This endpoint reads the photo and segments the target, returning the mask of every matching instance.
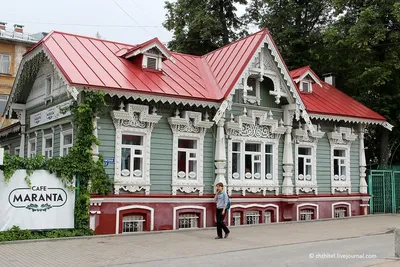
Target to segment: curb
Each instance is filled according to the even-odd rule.
[[[187,229],[167,230],[151,231],[131,233],[121,234],[110,234],[100,235],[84,236],[68,237],[54,238],[32,239],[10,241],[6,241],[0,242],[0,246],[5,245],[27,243],[46,242],[50,242],[63,241],[85,239],[114,238],[130,237],[138,235],[152,235],[159,234],[180,233],[187,232],[210,231],[215,231],[216,227],[207,227],[205,228]],[[228,226],[231,228],[260,227],[275,227],[284,224],[292,224],[315,223],[329,221],[337,221],[364,218],[366,219],[372,217],[400,217],[400,214],[372,214],[370,215],[363,215],[340,218],[328,218],[309,221],[287,221],[275,223],[267,224],[248,225]],[[370,235],[383,234],[393,233],[395,229],[389,229],[385,232],[368,234],[366,236]]]

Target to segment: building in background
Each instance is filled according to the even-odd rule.
[[[0,22],[0,111],[2,114],[10,93],[21,61],[24,54],[41,39],[46,35],[46,33],[28,34],[23,31],[24,25],[14,24],[12,29],[9,29],[6,22]],[[3,127],[8,125],[6,123]]]

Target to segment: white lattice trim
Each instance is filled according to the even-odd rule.
[[[135,100],[138,99],[142,100],[158,102],[172,104],[177,104],[188,105],[197,107],[219,108],[222,103],[214,102],[209,102],[200,100],[180,98],[176,97],[162,96],[148,94],[140,93],[136,91],[132,90],[128,90],[120,91],[109,89],[102,89],[106,94],[112,97],[116,96],[120,98],[124,97],[127,99],[131,98]],[[84,91],[91,91],[95,92],[99,90],[95,88],[85,88]]]
[[[204,188],[203,179],[203,158],[204,136],[208,128],[212,127],[214,123],[209,121],[207,113],[203,122],[202,117],[202,113],[190,111],[182,111],[182,117],[179,116],[179,111],[177,111],[175,117],[167,118],[173,133],[173,146],[172,179],[172,194],[176,195],[178,190],[185,193],[189,193],[199,191],[199,195],[203,195]],[[197,171],[195,180],[178,180],[178,142],[179,138],[186,138],[196,140],[198,144],[196,154],[197,152]]]
[[[295,191],[298,196],[300,191],[307,193],[314,191],[317,196],[318,190],[316,170],[317,162],[316,154],[317,150],[317,142],[305,142],[297,141],[295,145]],[[306,176],[298,174],[298,167],[299,163],[298,161],[299,157],[298,148],[311,148],[311,164],[312,172],[311,177]]]
[[[228,182],[227,189],[228,195],[232,195],[232,191],[242,191],[242,195],[245,196],[246,192],[255,193],[263,192],[264,197],[268,191],[275,191],[275,195],[279,194],[278,167],[278,153],[279,139],[272,139],[245,137],[233,137],[228,140]],[[242,149],[240,155],[241,167],[244,160],[244,143],[247,141],[255,142],[259,143],[263,146],[269,144],[273,146],[273,174],[270,180],[266,178],[263,170],[262,172],[261,179],[252,181],[247,180],[241,175],[239,180],[237,179],[233,179],[233,175],[232,166],[233,162],[232,155],[232,142],[236,142],[241,142]],[[262,153],[262,161],[261,168],[265,170],[265,153],[260,152]]]
[[[280,97],[290,95],[289,102],[292,101],[296,104],[296,114],[298,115],[300,112],[306,123],[309,127],[311,132],[315,132],[304,105],[293,81],[289,74],[287,69],[282,59],[269,34],[266,34],[265,38],[254,54],[253,58],[248,63],[244,70],[236,82],[236,83],[229,95],[222,103],[213,120],[217,123],[221,117],[221,116],[226,110],[231,108],[232,102],[232,97],[235,93],[236,89],[244,89],[244,85],[243,82],[249,74],[259,73],[260,77],[266,76],[272,79],[274,83],[274,91],[269,94],[275,95],[278,103]],[[268,48],[271,52],[271,56],[276,64],[275,68],[283,77],[283,79],[275,79],[277,74],[275,71],[267,70],[264,65],[264,61],[268,60],[269,57],[267,53]],[[258,63],[260,61],[260,68],[254,68]],[[283,88],[287,88],[288,93],[282,91]],[[278,80],[282,80],[279,83]],[[297,120],[298,116],[296,116]]]
[[[351,192],[351,186],[350,165],[350,159],[351,143],[347,143],[349,144],[331,144],[331,193],[334,194],[336,190],[337,191],[341,192],[348,191],[349,195]],[[346,174],[339,177],[338,175],[334,175],[334,150],[337,149],[341,149],[345,150],[346,155],[345,156],[345,160]]]
[[[145,190],[145,194],[148,195],[150,190],[150,163],[151,133],[155,123],[156,123],[160,120],[161,116],[156,114],[153,108],[153,114],[149,114],[149,107],[145,105],[129,104],[127,105],[125,111],[122,103],[120,109],[121,110],[115,110],[110,113],[116,130],[115,165],[114,188],[115,194],[119,194],[119,190],[123,189],[130,192]],[[130,173],[129,177],[125,177],[121,176],[121,162],[122,140],[122,134],[135,135],[139,135],[143,137],[144,152],[143,161],[143,173],[141,178],[133,178],[133,173]]]
[[[323,120],[328,121],[341,121],[353,123],[357,123],[372,124],[381,125],[391,131],[393,127],[394,126],[390,124],[386,121],[379,120],[365,119],[353,117],[349,117],[333,115],[315,114],[311,114],[312,113],[309,114],[310,118]]]

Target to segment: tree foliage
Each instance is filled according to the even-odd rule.
[[[241,35],[237,31],[242,25],[236,14],[236,8],[234,4],[238,3],[242,4],[246,4],[246,0],[178,0],[174,2],[165,1],[165,7],[167,11],[166,20],[163,25],[168,30],[173,32],[173,37],[168,45],[171,50],[178,52],[196,55],[202,55],[214,50],[237,39]]]
[[[254,24],[261,28],[268,28],[283,57],[288,68],[291,69],[307,65],[312,65],[319,60],[319,51],[322,50],[322,42],[324,26],[331,22],[332,18],[331,12],[332,8],[332,4],[330,0],[284,0],[280,1],[272,0],[251,0],[246,10],[246,14],[243,18],[249,23]]]

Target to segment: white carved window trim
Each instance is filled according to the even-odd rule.
[[[44,134],[42,138],[42,155],[48,158],[50,158],[54,157],[54,134],[52,133],[50,134]],[[47,148],[46,147],[46,141],[48,140],[51,139],[51,143],[52,143],[51,147]],[[50,155],[51,156],[47,156],[48,152]]]
[[[328,133],[328,136],[331,147],[331,193],[334,194],[336,190],[340,192],[343,192],[347,190],[350,195],[351,191],[350,161],[351,145],[352,141],[356,140],[357,136],[354,132],[352,128],[346,127],[338,127],[337,128],[335,124],[333,131]],[[334,149],[346,149],[346,177],[335,177],[334,172]]]
[[[331,176],[332,190],[332,194],[334,194],[336,190],[342,192],[347,190],[350,195],[351,191],[351,186],[350,165],[350,145],[336,144],[332,144],[331,147]],[[344,156],[345,164],[345,169],[346,167],[345,175],[339,176],[334,174],[334,159],[337,157],[333,155],[335,150],[344,150],[345,152],[345,158]]]
[[[317,146],[318,140],[324,136],[326,133],[321,131],[321,125],[314,126],[316,125],[312,126],[318,130],[313,133],[310,133],[306,124],[302,125],[299,121],[298,128],[293,130],[293,139],[295,143],[295,156],[294,160],[295,176],[295,191],[297,195],[302,191],[308,193],[313,191],[317,196],[318,192],[317,176],[316,174],[317,160],[316,156],[317,152]],[[303,180],[297,179],[299,178],[298,169],[298,151],[299,147],[307,147],[311,148],[312,155],[312,171],[311,180],[307,180],[306,176]]]
[[[256,192],[260,192],[262,189],[265,196],[267,190],[272,192],[274,189],[277,195],[279,193],[278,170],[278,155],[279,139],[250,138],[233,136],[232,138],[228,140],[228,176],[229,194],[231,194],[233,190],[244,190],[243,195],[245,195],[245,191]],[[245,163],[245,151],[244,151],[246,143],[253,143],[260,144],[261,148],[261,175],[260,179],[246,179],[244,167]],[[240,143],[241,148],[240,159],[240,173],[239,179],[235,179],[232,168],[233,168],[233,159],[232,155],[233,151],[233,145],[234,141]],[[265,159],[266,155],[265,148],[266,145],[272,145],[272,167],[273,165],[272,175],[268,175],[268,179],[265,170]]]
[[[172,169],[172,194],[176,195],[177,191],[188,193],[199,191],[199,195],[202,195],[204,190],[203,175],[203,168],[204,138],[207,129],[213,125],[213,122],[208,121],[208,115],[206,114],[204,122],[202,119],[202,113],[190,111],[182,111],[182,117],[179,116],[179,111],[177,111],[174,117],[167,118],[173,134],[173,146]],[[188,139],[197,140],[197,167],[198,173],[196,174],[197,178],[196,180],[184,180],[178,179],[178,143],[179,139]]]
[[[36,155],[37,151],[37,137],[33,137],[35,138],[30,138],[28,141],[28,152],[27,157],[30,158],[34,157]],[[35,150],[33,152],[31,146],[34,142],[35,146]]]
[[[295,146],[295,186],[296,194],[299,194],[300,191],[303,191],[307,193],[313,191],[317,194],[318,189],[316,172],[317,160],[316,156],[317,150],[317,143],[313,142],[314,143],[302,142],[297,142]],[[299,163],[299,154],[298,152],[299,148],[310,148],[311,150],[311,177],[303,176],[304,175],[299,175],[298,171]]]
[[[149,115],[149,108],[147,105],[127,104],[126,109],[123,103],[121,103],[120,110],[113,110],[111,114],[116,131],[115,140],[116,138],[115,149],[115,159],[114,190],[115,194],[119,194],[119,190],[122,189],[126,191],[133,192],[144,190],[147,196],[150,192],[150,147],[151,135],[154,125],[160,120],[161,116],[156,114],[156,109],[153,107],[153,113]],[[138,179],[138,178],[133,179],[131,176],[125,177],[121,175],[121,161],[122,139],[122,134],[133,135],[142,135],[144,139],[143,144],[145,148],[143,158],[143,171],[142,178]]]
[[[60,155],[61,157],[66,155],[70,152],[69,151],[73,146],[73,129],[68,129],[70,130],[65,130],[60,133]],[[71,135],[72,139],[72,143],[70,144],[64,144],[64,137],[67,135]],[[68,151],[67,154],[64,155],[64,149],[65,147]]]
[[[281,136],[286,130],[281,119],[280,121],[274,119],[271,111],[267,112],[263,111],[251,110],[248,113],[246,107],[244,109],[243,115],[235,117],[231,116],[231,121],[226,122],[225,126],[228,137],[228,187],[227,185],[228,194],[231,195],[233,190],[242,192],[243,197],[246,191],[254,193],[263,191],[263,195],[265,196],[267,191],[275,191],[275,195],[279,195],[278,168],[278,154],[279,140]],[[262,176],[260,180],[254,181],[245,181],[244,176],[239,180],[233,179],[232,168],[232,142],[236,141],[247,142],[257,142],[262,143],[264,150],[266,144],[273,144],[273,167],[274,165],[272,179],[265,179],[265,172]],[[265,171],[265,153],[262,153],[262,170]],[[241,157],[241,164],[243,165],[244,159],[242,154]],[[242,151],[244,152],[244,146]]]

